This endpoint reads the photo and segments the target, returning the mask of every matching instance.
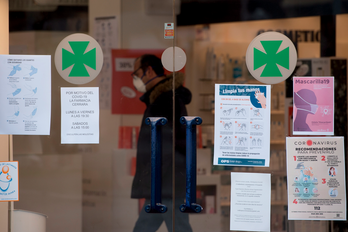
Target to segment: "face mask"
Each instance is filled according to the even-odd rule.
[[[146,85],[156,78],[164,75],[162,74],[163,75],[158,75],[154,77],[148,81],[144,84],[142,80],[145,75],[145,72],[141,78],[140,78],[134,75],[133,78],[133,84],[134,86],[137,90],[138,91],[142,93],[145,93],[146,91]]]
[[[133,84],[134,86],[137,90],[138,91],[142,93],[145,93],[146,91],[146,86],[143,82],[142,79],[136,76],[133,76]]]
[[[296,95],[302,100],[309,105],[310,105],[311,110],[304,109],[297,107],[299,111],[300,110],[301,110],[309,112],[313,114],[315,114],[317,112],[318,106],[319,105],[313,104],[312,104],[303,99],[299,94],[295,92]]]

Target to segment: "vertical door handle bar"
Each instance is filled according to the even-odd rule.
[[[196,125],[200,125],[202,123],[202,119],[199,117],[194,117],[184,116],[180,118],[180,123],[186,126],[186,202],[180,206],[180,212],[192,212],[199,213],[204,209],[200,205],[196,203],[196,160],[197,162],[196,155]]]
[[[162,151],[161,130],[158,126],[162,126],[167,123],[167,119],[163,117],[148,117],[145,121],[146,124],[151,126],[151,200],[149,205],[145,206],[145,211],[148,213],[164,213],[167,211],[167,207],[161,203],[161,184],[162,178],[161,174],[162,164],[161,160],[162,156]]]

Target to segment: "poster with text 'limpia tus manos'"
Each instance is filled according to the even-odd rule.
[[[269,85],[231,85],[215,84],[215,115],[214,156],[214,165],[247,166],[269,166],[270,146],[270,98],[271,94]]]

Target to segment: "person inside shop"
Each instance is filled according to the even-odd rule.
[[[187,112],[186,105],[190,103],[192,96],[190,90],[183,86],[184,80],[184,74],[177,72],[175,74],[175,118],[173,119],[173,95],[172,89],[173,81],[173,74],[165,75],[161,60],[153,54],[146,54],[137,58],[134,65],[134,71],[132,75],[134,87],[143,94],[140,99],[146,106],[143,116],[139,133],[136,157],[136,173],[132,185],[131,198],[145,198],[145,202],[140,212],[133,231],[136,232],[156,232],[164,220],[168,231],[172,232],[172,200],[173,192],[172,181],[173,133],[173,120],[175,121],[175,226],[175,230],[178,231],[188,232],[192,231],[191,227],[189,223],[188,214],[180,212],[179,208],[181,204],[184,204],[185,195],[186,161],[185,155],[186,151],[186,128],[179,121],[182,116],[187,116]],[[162,204],[166,205],[168,209],[166,213],[146,213],[144,207],[150,203],[151,193],[151,126],[144,124],[147,117],[165,117],[167,121],[166,125],[161,126],[162,156]]]

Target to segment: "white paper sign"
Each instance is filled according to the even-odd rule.
[[[51,56],[17,55],[0,55],[0,105],[1,109],[0,118],[0,134],[29,135],[50,135],[51,105]]]
[[[61,88],[61,144],[99,144],[99,87],[87,87],[83,88]]]
[[[0,201],[18,201],[19,199],[19,190],[18,169],[18,161],[10,161],[6,162],[0,162]]]
[[[286,141],[287,161],[288,200],[288,220],[346,220],[346,198],[345,175],[344,142],[344,137],[287,137]]]
[[[270,103],[271,93],[269,85],[225,85],[215,84],[215,128],[214,165],[247,166],[269,166],[270,146]]]
[[[245,231],[270,231],[271,188],[271,174],[249,173],[231,173],[231,199],[230,216],[231,214],[230,223],[230,230]]]

